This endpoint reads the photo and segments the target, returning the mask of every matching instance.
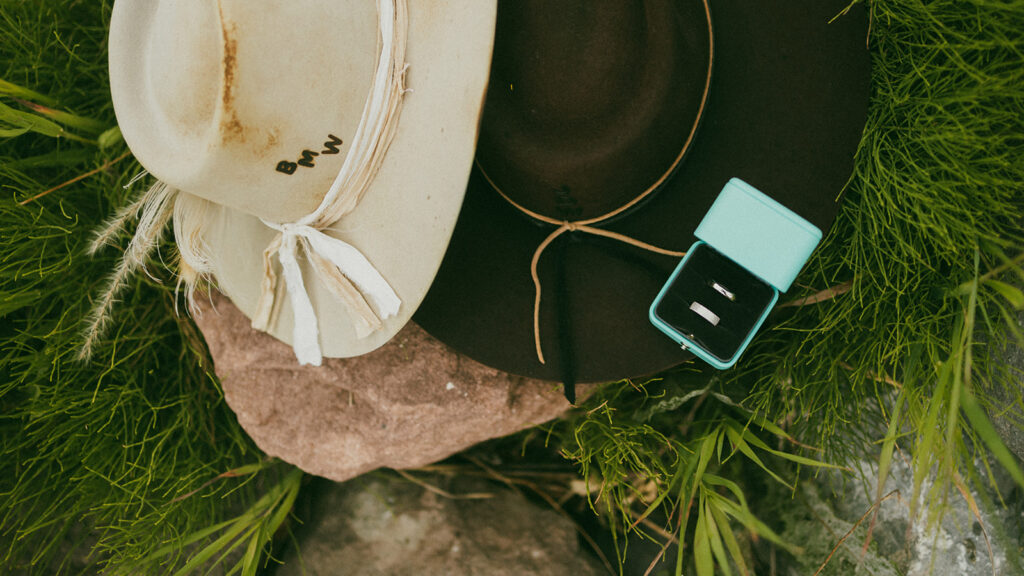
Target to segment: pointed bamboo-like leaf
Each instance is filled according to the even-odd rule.
[[[28,132],[30,128],[10,128],[8,129],[0,128],[0,138],[11,138],[19,136]]]
[[[716,503],[722,511],[739,522],[754,533],[768,540],[794,554],[800,554],[801,548],[785,541],[768,526],[754,516],[748,508],[742,507],[718,494],[710,493],[710,497],[716,500]]]
[[[123,137],[118,125],[108,129],[100,134],[97,139],[97,143],[101,149],[106,149],[119,144],[123,142]]]
[[[258,525],[252,517],[244,520],[238,520],[216,540],[207,545],[192,556],[187,563],[174,573],[174,576],[185,576],[190,574],[199,567],[204,565],[213,560],[218,553],[224,553],[232,551],[239,546],[245,537],[244,533],[255,529]]]
[[[1024,487],[1024,474],[1015,456],[1009,451],[991,422],[973,396],[966,389],[961,389],[960,403],[963,411],[977,434],[995,457],[1004,467],[1018,485]]]
[[[721,434],[721,428],[717,428],[710,432],[701,440],[698,455],[696,459],[697,464],[693,474],[683,482],[680,488],[680,502],[685,502],[679,511],[680,520],[679,543],[677,550],[677,558],[676,575],[680,574],[684,553],[684,546],[690,514],[698,497],[701,481],[714,453],[716,445]]]
[[[761,460],[744,439],[741,433],[731,426],[727,426],[725,430],[733,447],[741,452],[750,460],[767,473],[774,479],[791,490],[794,488],[779,476],[772,470]]]
[[[920,495],[924,480],[931,468],[938,445],[938,417],[940,408],[952,377],[952,362],[947,362],[940,365],[935,381],[935,387],[927,401],[927,411],[924,419],[920,426],[917,444],[914,451],[914,467],[913,493],[911,501],[911,517],[915,518]]]
[[[748,576],[750,572],[747,566],[738,542],[732,529],[731,524],[726,515],[717,505],[714,501],[709,501],[709,508],[711,512],[719,531],[733,561],[739,569],[742,576]]]
[[[93,134],[97,134],[106,130],[109,126],[103,122],[39,104],[34,103],[19,99],[18,103],[40,115],[63,125]]]
[[[770,447],[747,427],[740,427],[738,422],[733,421],[736,428],[742,430],[742,438],[751,445],[761,450],[791,461],[808,466],[836,469],[845,469],[841,466],[820,461],[779,450]]]
[[[63,128],[56,123],[37,115],[17,110],[0,102],[0,122],[18,128],[23,128],[46,136],[55,137],[63,136],[65,132]]]
[[[990,279],[984,282],[986,286],[993,289],[1001,295],[1017,310],[1024,308],[1024,291],[1010,284],[994,279]]]
[[[262,530],[256,530],[249,539],[249,543],[241,561],[241,572],[242,576],[256,576],[259,565],[260,551],[263,545],[265,532]]]
[[[668,497],[674,493],[679,485],[684,482],[684,479],[688,478],[696,467],[697,459],[692,457],[685,459],[681,454],[678,460],[676,473],[671,478],[669,485],[662,490],[660,490],[658,495],[638,517],[634,519],[630,527],[631,529],[635,527],[657,509],[664,501]]]
[[[747,503],[741,488],[734,482],[720,476],[709,474],[705,474],[702,480],[705,483],[712,486],[719,486],[724,488],[731,492],[738,502],[741,507],[747,508]]]
[[[707,530],[710,545],[713,555],[722,571],[727,576],[732,576],[732,571],[714,515],[712,511],[712,507],[709,500],[705,499],[703,504],[704,510],[704,515],[706,520],[705,525]]]
[[[895,406],[890,418],[889,424],[886,435],[883,441],[881,453],[879,458],[878,475],[878,481],[876,497],[876,503],[880,502],[883,495],[884,487],[890,468],[897,438],[901,424],[901,416],[902,410],[905,400],[905,387],[899,394],[895,402]]]
[[[706,523],[707,519],[705,515],[703,503],[704,498],[701,495],[697,513],[697,517],[694,534],[694,559],[697,576],[714,576],[714,563],[712,555],[710,537]]]
[[[59,150],[35,156],[5,162],[4,167],[8,169],[19,170],[57,166],[69,166],[79,164],[93,159],[95,155],[92,151],[80,148],[78,149],[71,149]]]
[[[2,79],[0,79],[0,95],[9,96],[43,104],[56,107],[57,103],[54,99],[29,89],[20,86]]]

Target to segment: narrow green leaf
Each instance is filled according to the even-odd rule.
[[[696,460],[693,458],[684,458],[681,454],[678,460],[676,473],[671,478],[669,483],[648,506],[640,515],[633,520],[631,527],[635,527],[657,509],[661,506],[665,499],[671,495],[676,491],[676,487],[680,485],[696,465]]]
[[[224,546],[215,552],[220,552],[219,556],[212,558],[205,563],[208,567],[202,576],[210,576],[218,566],[222,566],[227,558],[235,552],[244,542],[248,542],[254,535],[258,536],[261,529],[261,525],[258,521],[250,526],[228,546]],[[245,555],[243,553],[240,558],[223,576],[233,576],[240,573],[244,566]]]
[[[916,517],[917,506],[925,477],[929,474],[938,444],[938,415],[952,377],[952,362],[947,362],[940,365],[935,381],[935,388],[928,400],[928,407],[926,415],[919,429],[918,441],[914,451],[914,468],[913,493],[911,501],[912,518]]]
[[[752,423],[760,428],[765,430],[778,437],[789,441],[793,441],[793,437],[777,425],[769,420],[763,415],[758,415],[750,419]]]
[[[723,487],[730,491],[736,498],[739,503],[743,508],[747,508],[745,497],[740,487],[735,482],[716,475],[706,474],[702,479],[703,482],[709,485]]]
[[[698,496],[701,480],[714,453],[716,445],[721,434],[720,427],[704,436],[701,442],[696,460],[697,464],[693,474],[689,478],[689,482],[682,485],[680,491],[680,501],[685,503],[680,511],[679,545],[677,551],[676,575],[679,576],[682,566],[685,538],[691,511]],[[683,496],[687,492],[685,500]],[[693,552],[696,554],[696,547]]]
[[[731,426],[726,426],[726,432],[733,446],[746,456],[750,460],[781,484],[792,490],[792,486],[780,477],[763,462],[751,448],[738,431]]]
[[[709,508],[732,559],[741,572],[742,576],[749,576],[749,570],[745,562],[743,555],[729,521],[727,517],[721,509],[716,505],[714,501],[709,501]]]
[[[721,435],[721,430],[715,430],[704,437],[699,453],[697,468],[694,475],[695,482],[691,494],[695,495],[700,478],[704,475],[714,453],[715,447]]]
[[[8,129],[0,128],[0,138],[11,138],[19,136],[28,132],[30,128],[16,128]]]
[[[794,554],[799,554],[802,549],[785,541],[768,526],[754,516],[749,509],[742,507],[731,501],[716,494],[711,493],[710,497],[716,499],[717,503],[721,510],[742,524],[747,528],[755,533]]]
[[[732,576],[732,572],[728,557],[726,554],[718,527],[712,510],[711,501],[705,498],[704,505],[704,513],[706,520],[705,524],[707,529],[710,545],[713,555],[722,571],[728,576]]]
[[[883,443],[879,460],[878,475],[878,481],[876,497],[876,504],[880,503],[884,493],[884,486],[886,482],[891,464],[895,446],[896,439],[898,435],[901,423],[902,408],[905,401],[905,394],[904,389],[902,389],[897,397],[892,415],[890,417],[889,425]]]
[[[265,532],[262,530],[256,530],[251,537],[245,553],[242,560],[242,565],[241,572],[242,576],[256,576],[259,565],[259,554],[262,547]]]
[[[218,552],[229,552],[237,548],[240,543],[240,535],[247,530],[252,529],[255,525],[255,520],[250,519],[245,521],[237,521],[217,539],[206,546],[191,557],[187,563],[174,573],[174,576],[185,576],[192,573],[192,571],[213,559]]]
[[[794,462],[806,465],[811,466],[835,469],[845,469],[841,466],[832,464],[774,449],[770,447],[747,427],[742,427],[742,433],[744,440],[753,446],[772,454]],[[736,428],[741,427],[737,421],[735,424]]]
[[[993,289],[1005,298],[1017,310],[1024,308],[1024,292],[1018,288],[1007,283],[993,279],[985,280],[985,285]]]
[[[103,122],[46,106],[22,100],[19,103],[40,115],[63,125],[90,133],[97,134],[106,130],[109,126]]]
[[[2,162],[5,169],[19,170],[57,166],[69,166],[82,163],[93,159],[95,156],[94,152],[84,149],[65,150],[60,150],[35,156]]]
[[[0,95],[4,95],[23,99],[51,106],[57,105],[56,101],[52,98],[2,79],[0,79]]]
[[[774,455],[799,464],[821,468],[825,468],[839,470],[849,470],[840,465],[830,463],[778,450],[768,447],[764,450]]]
[[[102,149],[106,149],[119,144],[123,142],[123,137],[118,125],[114,126],[101,133],[98,137],[97,141],[100,148]]]
[[[989,419],[972,394],[965,389],[961,389],[961,407],[976,432],[992,453],[1007,471],[1018,485],[1024,487],[1024,474],[1016,458],[1005,445]]]
[[[19,128],[25,128],[29,130],[46,136],[55,137],[63,136],[65,131],[61,126],[47,119],[37,115],[16,110],[5,104],[0,101],[0,121]]]
[[[232,477],[239,477],[254,474],[267,468],[275,462],[272,460],[263,460],[261,461],[237,467],[228,471],[225,475]]]
[[[189,535],[181,540],[176,540],[153,551],[145,557],[146,561],[156,560],[171,553],[179,550],[197,542],[201,541],[231,525],[237,521],[237,519],[232,519],[203,529]]]
[[[686,549],[685,540],[690,512],[689,507],[692,503],[693,493],[690,487],[698,481],[695,478],[695,473],[699,463],[699,455],[689,459],[680,480],[679,493],[677,499],[680,507],[677,512],[679,516],[679,526],[676,566],[676,576],[681,574],[684,552]]]
[[[969,351],[970,332],[973,326],[972,318],[977,295],[977,281],[972,283],[973,289],[969,291],[968,302],[965,311],[964,318],[955,325],[952,340],[952,353],[948,363],[953,366],[952,373],[952,384],[946,409],[945,444],[948,455],[961,431],[960,423],[961,413],[960,409],[961,391],[964,386],[964,377],[969,374],[969,365],[965,364],[967,360],[965,356]],[[975,265],[977,268],[977,253]]]
[[[711,549],[710,537],[706,523],[707,519],[704,512],[703,499],[702,495],[698,506],[697,519],[694,534],[694,556],[696,571],[698,576],[714,576],[714,564]]]

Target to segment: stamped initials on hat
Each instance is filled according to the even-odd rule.
[[[278,163],[276,167],[276,171],[288,175],[294,174],[299,166],[310,168],[315,167],[314,158],[322,154],[327,155],[338,154],[340,151],[339,146],[343,144],[343,140],[329,133],[328,140],[323,143],[324,148],[319,153],[305,148],[301,153],[301,157],[294,162],[283,160]]]

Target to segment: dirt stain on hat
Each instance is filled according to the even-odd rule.
[[[221,123],[222,142],[245,142],[244,127],[238,118],[234,105],[234,83],[237,64],[237,40],[235,39],[236,25],[225,19],[221,7],[221,23],[224,46],[223,59],[223,80],[222,99],[223,113]]]

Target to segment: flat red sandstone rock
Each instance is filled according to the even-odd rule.
[[[325,359],[322,367],[299,366],[290,346],[250,327],[250,321],[226,297],[217,294],[195,319],[209,346],[227,401],[243,427],[261,449],[308,472],[341,482],[380,467],[413,468],[436,462],[482,441],[511,434],[555,418],[569,408],[559,384],[519,377],[492,369],[452,351],[411,322],[386,345],[367,355],[346,359]],[[580,399],[586,396],[593,386],[580,385]]]

